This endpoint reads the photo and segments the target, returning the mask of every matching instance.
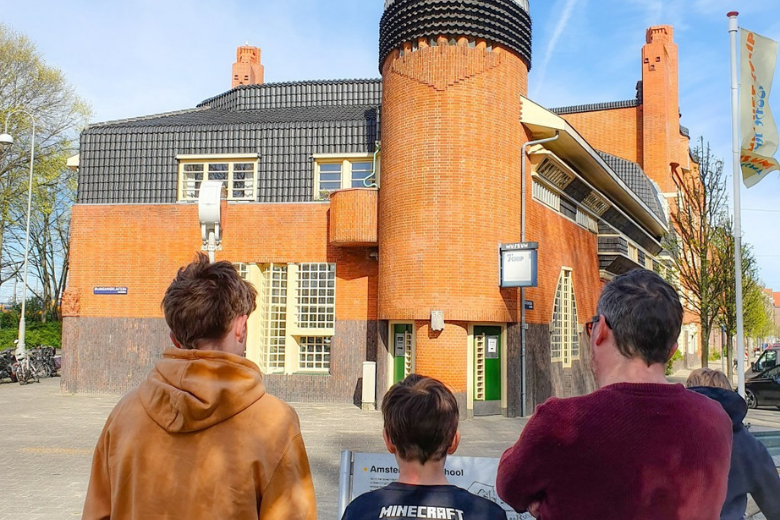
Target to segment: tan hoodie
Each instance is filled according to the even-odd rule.
[[[309,465],[296,413],[290,406],[265,392],[259,368],[252,362],[233,354],[211,351],[169,349],[137,390],[130,392],[117,405],[107,420],[95,451],[83,519],[254,519],[273,520],[316,519],[316,505]]]

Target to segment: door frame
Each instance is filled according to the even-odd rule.
[[[507,323],[473,322],[469,322],[467,332],[467,409],[466,414],[468,418],[473,417],[474,403],[473,393],[474,391],[474,327],[499,327],[501,330],[500,336],[501,340],[501,351],[500,355],[501,367],[501,398],[500,403],[502,415],[506,416],[508,406],[507,395],[507,354],[508,348]]]
[[[388,346],[386,355],[387,361],[386,389],[389,389],[394,383],[394,360],[395,356],[393,354],[395,346],[394,325],[411,325],[412,333],[411,349],[412,363],[412,374],[416,369],[416,335],[417,329],[413,320],[390,320],[388,323]]]

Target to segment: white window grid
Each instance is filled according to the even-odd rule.
[[[551,362],[561,361],[565,367],[571,366],[571,361],[580,358],[579,335],[576,302],[573,287],[571,270],[563,269],[559,277],[554,304],[551,337]]]
[[[248,272],[247,264],[245,263],[234,263],[233,265],[239,275],[243,280],[247,280]]]
[[[335,264],[321,263],[305,263],[298,266],[297,294],[297,326],[302,329],[333,329],[335,325]]]
[[[227,200],[236,201],[254,201],[256,197],[257,175],[257,162],[243,160],[239,161],[187,162],[180,163],[180,200],[197,200],[199,196],[200,185],[205,180],[216,180],[225,182]]]
[[[299,338],[299,370],[304,371],[329,371],[330,367],[330,353],[331,337],[307,336]]]
[[[332,192],[342,189],[366,187],[364,180],[370,177],[374,171],[374,163],[371,157],[350,159],[336,158],[319,159],[316,163],[316,188],[315,199],[328,199]],[[373,178],[369,184],[376,185],[377,179]]]
[[[279,373],[284,371],[285,365],[287,330],[287,265],[268,264],[263,267],[263,284],[261,294],[261,309],[262,314],[261,335],[261,368],[267,373]]]
[[[548,206],[556,211],[560,211],[560,196],[539,182],[534,179],[532,183],[532,194],[533,198]]]

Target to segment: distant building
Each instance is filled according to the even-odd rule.
[[[527,98],[527,74],[531,65],[530,20],[527,2],[519,0],[459,1],[388,0],[380,25],[380,79],[264,84],[250,47],[240,47],[232,81],[248,81],[189,110],[92,125],[81,136],[78,202],[73,208],[70,279],[63,301],[64,390],[84,392],[123,392],[136,385],[170,341],[159,303],[177,268],[189,262],[202,246],[196,204],[200,183],[206,179],[224,180],[227,190],[222,248],[216,258],[230,260],[258,290],[258,309],[250,318],[247,356],[262,367],[269,391],[289,400],[352,402],[360,397],[363,361],[375,361],[377,398],[411,370],[440,378],[454,390],[466,415],[519,414],[522,366],[520,290],[499,287],[499,245],[520,241],[521,207],[525,205],[528,241],[538,242],[538,287],[526,289],[526,410],[550,397],[580,394],[594,388],[583,325],[595,314],[597,297],[605,280],[634,268],[659,269],[660,239],[669,228],[667,200],[677,194],[671,175],[692,169],[687,131],[679,123],[677,48],[669,25],[650,28],[641,55],[641,77],[635,99],[547,110]],[[696,327],[690,324],[681,336],[681,350],[696,357]],[[556,135],[557,140],[520,151],[525,142]],[[521,200],[521,162],[527,161],[525,200]]]

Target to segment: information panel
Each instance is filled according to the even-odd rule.
[[[523,242],[525,243],[507,244],[500,245],[500,287],[535,287],[537,284],[537,252],[538,244],[534,242]]]
[[[398,468],[394,454],[356,453],[345,451],[342,455],[342,463],[340,479],[339,519],[349,502],[361,494],[378,489],[398,480]],[[499,498],[495,490],[495,483],[499,458],[447,456],[445,467],[445,474],[449,483],[462,488],[474,494],[488,499],[500,505],[507,512],[508,520],[534,520],[528,513],[518,514]]]

